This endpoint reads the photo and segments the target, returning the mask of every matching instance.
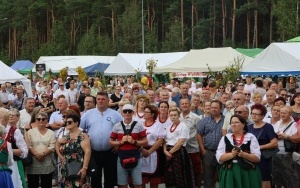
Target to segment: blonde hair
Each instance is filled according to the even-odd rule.
[[[179,116],[181,114],[181,110],[177,107],[172,107],[169,109],[169,113],[175,111],[178,113]]]

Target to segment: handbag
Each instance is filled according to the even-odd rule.
[[[271,149],[269,149],[261,150],[261,156],[266,159],[267,159],[274,156],[274,155],[280,151],[278,147]]]
[[[244,158],[240,157],[237,158],[239,164],[242,169],[246,170],[255,169],[256,167],[256,165],[252,162],[251,162],[248,160]]]
[[[296,143],[294,143],[288,140],[284,139],[284,144],[285,152],[294,152],[296,147]],[[283,132],[284,133],[294,122],[291,122]]]
[[[297,152],[293,152],[292,155],[293,161],[297,163],[299,166],[300,164],[300,154]]]
[[[80,162],[69,162],[71,163],[67,163],[66,166],[66,177],[69,179],[76,179],[80,178],[80,174],[79,176],[78,174],[82,167],[82,163]]]
[[[32,153],[28,153],[27,157],[23,158],[22,161],[22,162],[24,166],[28,166],[32,164],[33,162],[33,158],[31,154]]]
[[[128,169],[135,168],[137,166],[138,162],[138,160],[134,157],[130,157],[132,158],[126,158],[121,161],[121,164],[123,168]]]
[[[98,169],[97,164],[92,153],[91,152],[90,160],[88,165],[87,174],[89,177],[95,177],[97,175]]]

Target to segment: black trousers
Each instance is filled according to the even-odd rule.
[[[52,188],[52,173],[48,174],[27,174],[28,186],[28,188],[38,188],[39,186],[39,182],[41,181],[41,186],[39,187],[43,188]]]
[[[104,170],[104,188],[115,188],[113,187],[117,185],[117,153],[113,153],[111,150],[105,151],[96,151],[92,150],[93,156],[98,167],[97,174],[94,178],[91,178],[91,187],[94,188],[102,188],[102,170]]]

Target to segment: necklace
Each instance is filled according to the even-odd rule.
[[[176,129],[180,123],[180,120],[177,124],[172,124],[172,125],[170,128],[170,132],[173,133]],[[174,125],[176,126],[174,127],[173,128]]]
[[[77,138],[80,131],[76,131],[78,132],[72,133],[70,131],[70,139],[74,140],[75,139]],[[72,134],[73,136],[71,136]],[[74,136],[74,135],[75,135],[76,136]]]
[[[136,113],[139,118],[143,118],[145,114],[144,113],[141,117],[139,114],[138,109],[137,107],[137,113]]]
[[[147,124],[146,120],[144,123],[145,127],[150,127],[156,122],[153,120],[152,124],[147,125]]]
[[[240,139],[237,139],[235,135],[233,134],[232,136],[234,141],[238,147],[239,146],[242,145],[242,144],[244,140],[244,133]]]
[[[168,114],[166,118],[163,122],[163,120],[161,120],[161,116],[159,116],[159,122],[161,123],[165,123],[167,121],[168,117]]]

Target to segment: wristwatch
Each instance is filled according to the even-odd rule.
[[[137,145],[137,141],[135,139],[134,144],[135,145]]]

